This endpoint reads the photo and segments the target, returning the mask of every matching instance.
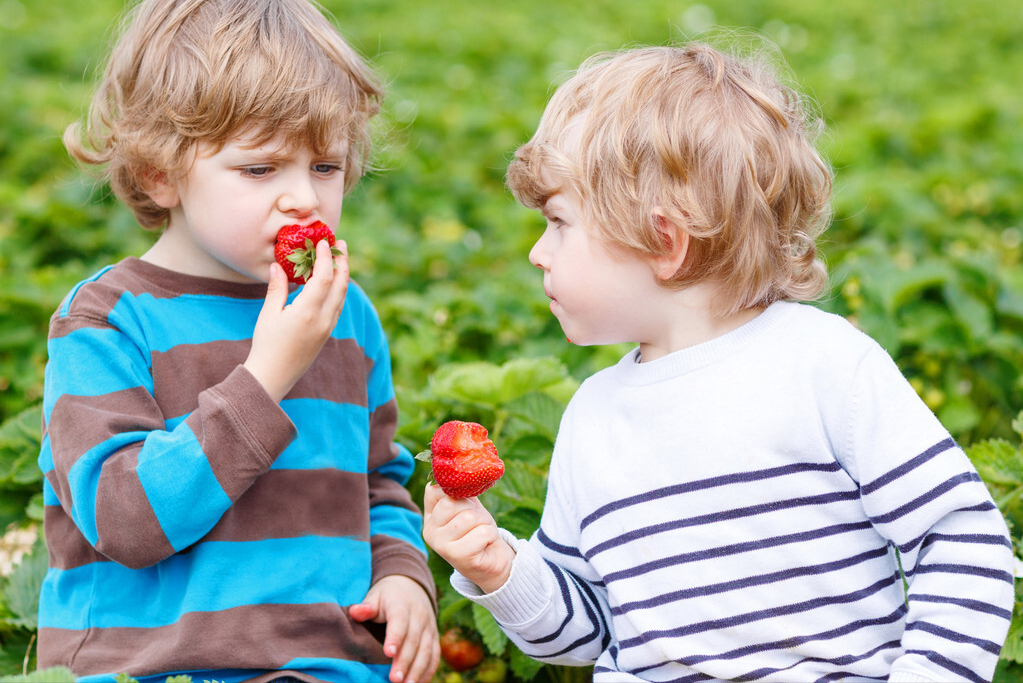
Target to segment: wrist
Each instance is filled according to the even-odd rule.
[[[281,385],[273,380],[273,373],[267,371],[250,358],[245,361],[242,365],[263,388],[267,393],[275,402],[279,403],[284,397],[290,389]]]

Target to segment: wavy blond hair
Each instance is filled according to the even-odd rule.
[[[587,217],[606,244],[640,255],[665,256],[670,249],[658,228],[657,209],[692,238],[682,267],[662,284],[680,289],[708,279],[720,284],[716,310],[725,314],[782,299],[804,301],[817,298],[827,285],[827,273],[814,242],[830,221],[831,169],[815,146],[823,125],[800,95],[781,81],[775,61],[764,49],[741,58],[696,41],[681,47],[649,47],[594,55],[554,93],[531,140],[517,150],[507,172],[507,184],[520,204],[539,210],[553,194],[568,188],[581,199]]]
[[[336,143],[347,142],[345,189],[350,190],[368,167],[371,144],[370,120],[379,110],[384,91],[371,69],[343,38],[319,6],[306,0],[143,0],[128,13],[84,121],[74,123],[65,130],[64,141],[70,154],[84,164],[101,166],[116,196],[133,210],[140,224],[150,229],[165,225],[169,212],[152,201],[146,191],[146,178],[157,172],[176,179],[188,170],[197,142],[210,143],[217,149],[238,134],[252,134],[258,144],[282,134],[287,145],[309,146],[320,155]]]

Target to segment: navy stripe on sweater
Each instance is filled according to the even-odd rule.
[[[739,483],[747,483],[808,472],[836,472],[842,469],[840,464],[834,461],[817,463],[797,463],[755,471],[742,472],[714,477],[702,480],[664,487],[609,503],[599,508],[581,520],[581,530],[585,528],[602,517],[617,511],[636,505],[667,497]]]

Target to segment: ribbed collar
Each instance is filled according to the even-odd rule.
[[[694,346],[679,350],[650,362],[638,362],[640,351],[638,347],[626,354],[612,369],[616,380],[629,385],[645,385],[676,377],[713,364],[729,357],[740,351],[796,313],[800,304],[789,302],[776,302],[751,321],[721,336]]]

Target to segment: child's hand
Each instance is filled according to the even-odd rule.
[[[491,515],[476,498],[449,498],[438,485],[428,485],[425,490],[423,533],[424,540],[442,557],[460,573],[489,594],[504,585],[510,575],[515,552],[511,546],[500,537],[496,523]]]
[[[388,575],[377,581],[371,588],[362,603],[349,607],[349,615],[358,622],[369,620],[380,623],[386,623],[384,653],[393,659],[390,675],[391,683],[409,683],[430,681],[439,665],[440,651],[436,619],[431,602],[425,590],[411,578],[398,575]]]
[[[342,310],[349,282],[349,270],[346,244],[340,239],[337,244],[342,253],[332,259],[329,246],[325,239],[316,244],[317,256],[310,279],[291,304],[287,304],[288,288],[287,278],[279,264],[272,263],[265,302],[255,325],[250,353],[244,365],[275,400],[280,401],[313,363],[335,326]]]

